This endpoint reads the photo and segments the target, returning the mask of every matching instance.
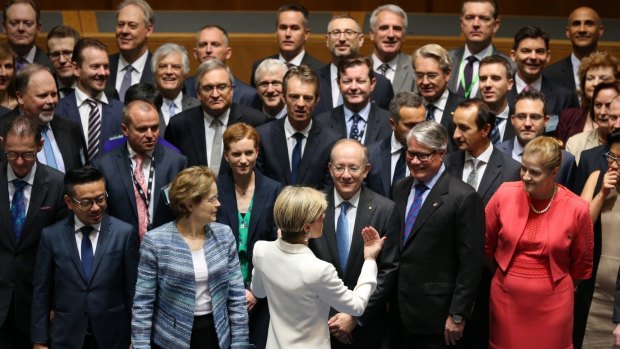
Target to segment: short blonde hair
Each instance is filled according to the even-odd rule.
[[[327,207],[327,203],[325,194],[310,187],[294,186],[287,186],[282,191],[276,200],[274,207],[274,219],[276,224],[281,231],[283,240],[288,241],[294,241],[304,235],[304,227],[320,218]]]
[[[451,59],[447,50],[441,46],[437,44],[428,44],[419,48],[415,51],[412,56],[412,60],[414,65],[417,58],[431,58],[435,60],[438,64],[440,69],[446,74],[451,71]]]
[[[554,137],[540,136],[528,142],[523,151],[523,156],[537,154],[541,156],[544,167],[549,170],[553,170],[560,167],[562,160],[562,142]]]
[[[216,177],[212,171],[206,166],[194,166],[185,169],[179,173],[171,183],[169,191],[170,207],[177,217],[188,217],[191,213],[185,203],[191,201],[196,204],[200,203],[204,195],[208,193],[212,185],[216,181]]]

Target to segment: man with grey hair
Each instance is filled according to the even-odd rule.
[[[409,175],[406,164],[405,156],[407,143],[406,140],[407,133],[415,126],[420,123],[425,121],[426,111],[423,99],[413,92],[399,92],[392,100],[390,104],[390,124],[392,131],[390,135],[382,140],[369,145],[369,160],[372,166],[367,181],[368,187],[374,191],[388,198],[392,198],[392,186],[400,179]]]
[[[401,51],[407,31],[408,21],[407,15],[401,7],[391,4],[387,4],[376,8],[372,13],[370,17],[370,26],[369,37],[374,43],[374,50],[371,56],[373,63],[373,69],[378,73],[386,77],[391,83],[395,94],[401,91],[413,91],[415,87],[414,73],[411,61],[411,56]]]
[[[144,0],[125,0],[118,5],[117,14],[115,35],[119,53],[110,56],[110,75],[108,84],[118,92],[119,99],[123,101],[127,88],[136,83],[141,82],[151,83],[153,80],[153,76],[151,68],[151,56],[148,50],[148,39],[153,32],[153,28],[155,17],[154,12],[149,4]]]
[[[284,118],[287,114],[287,110],[282,93],[282,82],[288,68],[284,63],[276,59],[268,58],[259,64],[254,75],[258,91],[262,104],[262,111],[272,120]]]
[[[232,76],[228,67],[218,59],[210,59],[200,65],[197,71],[196,88],[200,105],[182,112],[171,119],[165,133],[165,139],[180,149],[183,154],[188,157],[188,166],[206,165],[212,168],[217,175],[227,164],[223,159],[223,147],[222,136],[226,126],[240,122],[244,122],[254,127],[265,123],[268,119],[266,115],[252,108],[238,104],[233,102]]]
[[[443,126],[434,122],[424,122],[416,126],[408,133],[406,159],[411,174],[394,185],[394,200],[404,226],[401,236],[401,254],[396,286],[390,306],[394,344],[394,348],[442,348],[460,343],[466,323],[470,320],[472,306],[475,300],[482,267],[485,226],[484,207],[482,201],[474,189],[446,171],[443,161],[447,149],[448,135]]]
[[[184,80],[189,72],[189,60],[187,52],[185,48],[175,43],[167,43],[160,46],[154,53],[151,62],[151,67],[154,74],[154,82],[156,87],[163,97],[162,103],[159,109],[160,119],[159,131],[165,133],[165,128],[169,122],[170,118],[183,111],[197,106],[200,104],[196,98],[187,95],[183,93]]]

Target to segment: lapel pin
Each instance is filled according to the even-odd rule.
[[[433,205],[433,207],[435,207],[439,206],[439,203],[435,202]]]

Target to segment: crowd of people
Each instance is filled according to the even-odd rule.
[[[464,45],[450,50],[431,42],[410,53],[401,51],[409,23],[407,13],[397,5],[382,5],[371,12],[367,34],[355,17],[341,14],[330,19],[324,35],[331,62],[322,62],[306,53],[310,15],[304,7],[293,3],[277,9],[275,34],[279,52],[254,62],[248,85],[233,74],[227,64],[233,53],[225,27],[208,23],[197,31],[193,57],[201,64],[191,77],[188,49],[175,43],[164,43],[151,52],[148,40],[155,28],[155,13],[146,0],[123,0],[116,11],[116,55],[97,39],[83,37],[67,24],[54,27],[46,35],[46,51],[35,44],[41,25],[39,6],[34,0],[9,0],[2,12],[6,41],[0,47],[0,348],[113,348],[468,348],[620,348],[620,242],[615,237],[620,221],[620,60],[597,46],[605,30],[597,11],[586,6],[572,10],[565,31],[572,45],[572,54],[550,65],[549,34],[541,27],[524,24],[515,34],[511,52],[499,52],[491,42],[501,24],[496,0],[463,0],[460,22]],[[358,53],[366,38],[372,42],[374,52],[366,58]]]

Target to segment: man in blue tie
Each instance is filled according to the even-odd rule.
[[[67,213],[66,207],[62,201],[63,174],[37,161],[37,152],[43,148],[43,142],[37,122],[28,118],[19,116],[12,119],[8,124],[0,139],[3,151],[7,159],[0,167],[0,268],[0,348],[10,348],[21,349],[32,348],[30,340],[30,311],[32,303],[32,278],[41,229],[63,218]]]
[[[137,230],[133,226],[105,214],[107,203],[104,178],[101,172],[89,166],[69,171],[64,178],[64,202],[74,214],[42,230],[34,276],[31,339],[35,348],[73,348],[96,349],[100,348],[125,349],[129,347],[131,312],[137,274],[139,242]],[[53,327],[50,322],[50,312],[53,312]]]

